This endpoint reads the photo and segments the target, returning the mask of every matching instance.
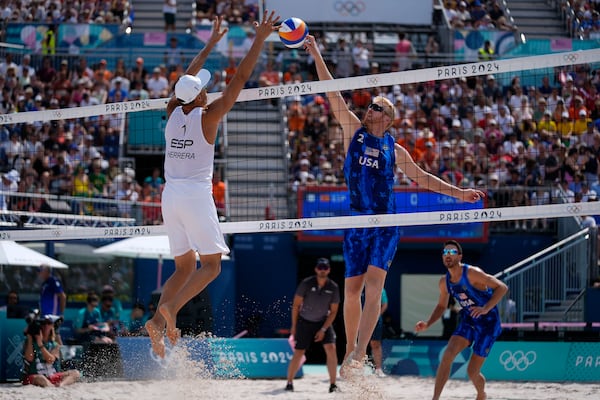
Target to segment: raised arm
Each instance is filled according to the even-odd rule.
[[[214,47],[224,36],[228,32],[228,28],[220,28],[224,17],[217,16],[213,21],[213,25],[210,37],[203,48],[192,60],[185,72],[187,74],[195,76],[201,70]],[[178,104],[176,97],[173,95],[170,99],[167,107],[167,111],[169,115]]]
[[[333,92],[327,92],[327,97],[331,106],[331,109],[335,117],[341,125],[344,133],[344,142],[348,144],[354,133],[361,125],[361,121],[349,108],[338,90]],[[318,44],[312,35],[307,35],[305,42],[305,50],[314,58],[317,74],[320,80],[333,80],[333,76],[327,67],[319,48]]]
[[[485,193],[479,190],[473,189],[462,189],[448,183],[436,176],[425,171],[416,164],[408,152],[405,148],[396,143],[395,145],[396,163],[410,179],[414,181],[422,188],[453,197],[465,202],[474,203],[485,197]]]
[[[279,19],[279,16],[275,16],[275,11],[269,12],[265,9],[261,23],[254,21],[254,26],[256,31],[256,35],[251,47],[247,54],[241,61],[237,69],[230,82],[223,91],[222,96],[217,99],[210,104],[203,119],[203,125],[204,129],[207,134],[212,131],[216,132],[219,123],[222,118],[233,106],[241,91],[250,77],[260,55],[265,39],[273,32],[279,28],[275,25]]]

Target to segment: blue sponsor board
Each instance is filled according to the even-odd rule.
[[[414,189],[397,188],[395,192],[397,213],[406,213],[444,211],[440,215],[440,221],[456,220],[461,223],[420,226],[400,226],[401,242],[438,242],[449,237],[455,238],[465,242],[487,242],[487,223],[458,221],[458,217],[465,218],[467,214],[453,214],[452,211],[475,210],[482,210],[485,202],[468,203],[461,202],[452,197],[436,193]],[[349,196],[346,188],[318,186],[320,187],[308,187],[298,193],[298,211],[301,218],[330,217],[351,215]],[[338,241],[343,239],[343,230],[338,229],[334,230],[312,230],[299,232],[299,239],[306,241]]]
[[[117,339],[121,353],[123,368],[124,378],[131,380],[162,379],[177,377],[183,373],[187,377],[197,376],[202,377],[210,376],[224,378],[235,378],[239,377],[254,378],[285,378],[287,374],[287,368],[293,354],[287,339],[223,339],[219,338],[203,339],[182,338],[175,348],[168,346],[166,356],[163,360],[152,352],[149,339],[145,337],[124,337]],[[303,375],[301,369],[297,376]]]
[[[23,365],[23,360],[22,355],[24,339],[24,331],[27,325],[24,319],[6,319],[6,311],[0,311],[0,382],[20,380],[21,376],[21,372]]]
[[[494,344],[481,370],[487,379],[504,381],[593,382],[600,382],[600,342],[555,342],[499,341]],[[427,377],[434,377],[447,344],[445,341],[411,341],[383,340],[384,368],[385,373],[397,375],[413,375]],[[467,348],[456,357],[451,368],[451,379],[468,379],[467,370],[471,349]]]
[[[556,381],[564,380],[567,364],[567,359],[572,343],[562,342],[549,343],[545,342],[496,342],[492,348],[485,363],[482,368],[482,372],[488,379],[499,380],[533,380]]]

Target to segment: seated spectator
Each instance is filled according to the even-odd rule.
[[[85,345],[92,342],[105,343],[112,343],[112,339],[109,337],[110,333],[110,329],[109,325],[103,322],[101,316],[99,308],[98,310],[99,299],[97,295],[92,293],[87,296],[86,307],[80,309],[78,314],[74,322],[74,326],[77,337],[77,339]]]
[[[508,20],[503,10],[498,1],[493,1],[491,5],[491,9],[489,9],[488,14],[497,29],[502,30],[516,30],[516,27],[511,24]]]
[[[100,301],[100,305],[99,312],[100,310],[101,321],[106,324],[109,328],[109,333],[106,335],[113,338],[120,332],[120,322],[114,307],[113,306],[113,302],[114,298],[112,294],[108,293],[104,293],[101,297]]]
[[[154,167],[151,175],[146,177],[143,182],[144,186],[149,185],[154,192],[162,190],[162,188],[164,184],[164,180],[161,176],[161,169],[157,167]]]
[[[14,318],[23,319],[28,313],[28,308],[24,305],[20,304],[18,294],[14,289],[8,292],[6,299],[6,305],[0,308],[6,310],[6,318]]]
[[[213,174],[212,185],[212,192],[215,204],[219,217],[226,217],[226,206],[225,202],[226,198],[226,187],[225,182],[221,179],[219,171]]]
[[[150,97],[151,98],[160,98],[167,97],[169,89],[169,85],[168,81],[166,77],[161,75],[161,70],[159,67],[155,67],[150,78],[148,80],[146,84]]]
[[[16,170],[12,170],[8,172],[1,174],[0,192],[6,191],[13,192],[18,192],[18,183],[20,180],[20,175]],[[0,193],[0,210],[5,211],[9,209],[10,200],[10,196],[5,195]]]
[[[145,314],[145,306],[141,303],[136,303],[132,308],[131,313],[130,320],[129,324],[127,328],[127,334],[131,336],[146,336],[147,334],[144,325],[147,320]]]

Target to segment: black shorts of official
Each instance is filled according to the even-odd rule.
[[[321,321],[312,322],[299,317],[296,328],[296,333],[294,338],[296,342],[295,349],[300,350],[306,350],[314,341],[315,336],[317,333],[323,326],[325,319]],[[323,340],[318,343],[323,344],[336,343],[336,333],[331,325],[326,331]]]

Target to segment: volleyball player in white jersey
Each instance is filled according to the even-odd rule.
[[[227,29],[221,29],[222,18],[215,19],[210,37],[202,51],[194,58],[183,76],[175,83],[175,92],[167,106],[167,122],[165,130],[166,145],[164,171],[166,183],[162,196],[162,213],[176,267],[175,272],[164,285],[155,316],[146,323],[153,350],[159,357],[164,357],[165,351],[163,336],[166,328],[166,336],[173,345],[177,342],[179,335],[176,325],[176,316],[179,310],[219,275],[221,267],[221,256],[229,252],[220,229],[216,209],[212,195],[212,182],[215,140],[221,119],[231,109],[250,76],[258,59],[265,39],[276,29],[279,17],[265,11],[261,22],[253,23],[256,33],[254,42],[246,55],[241,61],[236,72],[220,97],[207,106],[207,95],[204,87],[210,78],[210,72],[201,69],[213,48],[226,33]],[[196,252],[200,257],[201,268],[196,268]]]

